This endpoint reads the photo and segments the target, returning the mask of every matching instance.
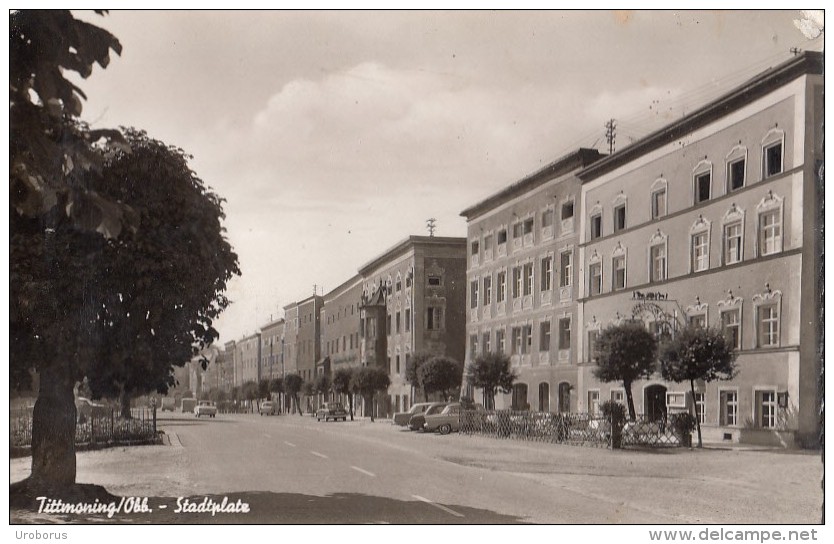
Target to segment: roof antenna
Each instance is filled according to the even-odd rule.
[[[427,220],[426,221],[426,227],[429,232],[429,236],[433,238],[436,227],[436,220],[435,218],[431,218]]]
[[[609,154],[613,153],[614,149],[616,133],[615,129],[617,127],[615,119],[611,118],[608,122],[605,123],[606,132],[605,137],[608,143],[609,147]]]

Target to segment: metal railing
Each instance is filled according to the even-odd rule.
[[[511,439],[596,447],[617,447],[636,446],[660,447],[681,445],[682,440],[664,420],[653,420],[644,416],[637,416],[636,421],[627,421],[620,425],[612,427],[612,421],[605,416],[582,413],[557,413],[505,410],[483,412],[464,410],[460,416],[460,433],[466,435],[478,435],[504,439]]]
[[[79,414],[76,426],[75,445],[96,445],[142,443],[150,442],[157,438],[156,419],[152,408],[131,408],[131,418],[122,418],[119,410],[108,408],[89,415]],[[10,448],[23,448],[31,446],[32,436],[32,409],[14,409],[10,413]]]

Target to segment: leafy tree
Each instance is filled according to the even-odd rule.
[[[346,395],[348,399],[350,417],[352,422],[354,420],[353,401],[354,392],[351,387],[351,383],[353,375],[353,369],[349,368],[339,368],[333,373],[332,384],[332,389],[334,393],[341,395]]]
[[[270,396],[270,384],[269,380],[265,379],[261,379],[258,383],[258,399],[268,399]]]
[[[313,385],[313,390],[314,394],[323,395],[326,397],[331,391],[331,382],[330,377],[324,374],[319,374],[321,375],[316,376],[312,383]]]
[[[417,351],[410,357],[406,365],[405,376],[407,382],[411,384],[416,391],[422,387],[420,381],[418,372],[419,368],[434,356],[431,352],[425,351]],[[423,392],[425,401],[428,402],[428,393],[424,390]]]
[[[278,377],[273,379],[269,382],[269,391],[276,394],[281,395],[284,393],[284,381],[282,377]],[[281,410],[284,410],[283,401],[281,404]]]
[[[110,62],[110,50],[121,55],[122,47],[117,38],[105,30],[89,23],[75,19],[69,10],[21,10],[10,13],[9,67],[10,85],[10,203],[13,211],[30,218],[59,215],[79,229],[98,232],[117,237],[123,226],[136,227],[135,217],[129,206],[116,199],[104,197],[87,187],[73,183],[71,177],[78,174],[98,170],[104,161],[98,150],[103,147],[129,149],[118,130],[92,130],[77,120],[82,110],[83,91],[64,76],[72,71],[83,78],[90,77],[95,63],[105,69]]]
[[[188,165],[188,157],[183,151],[150,138],[142,131],[126,129],[126,141],[131,145],[132,153],[117,152],[106,161],[99,174],[88,174],[86,182],[97,194],[129,203],[139,218],[142,228],[136,231],[126,231],[117,239],[108,241],[99,254],[82,253],[85,259],[96,259],[105,269],[96,278],[95,286],[85,288],[101,301],[101,334],[97,357],[86,371],[94,395],[120,399],[124,411],[133,397],[154,392],[165,393],[173,383],[172,365],[180,366],[192,357],[204,369],[217,357],[217,350],[211,343],[219,336],[211,324],[229,302],[218,291],[238,270],[236,257],[223,236],[221,199],[206,189]],[[194,345],[206,345],[196,354]],[[147,164],[154,164],[153,172],[149,171]]]
[[[284,376],[284,391],[289,396],[291,403],[293,403],[300,416],[302,412],[297,394],[301,391],[304,381],[299,374],[291,373]]]
[[[593,371],[594,375],[603,382],[622,382],[625,390],[630,420],[635,420],[636,416],[631,387],[632,383],[638,379],[650,377],[655,369],[655,362],[657,351],[657,342],[655,338],[640,321],[629,321],[618,325],[609,327],[600,333],[596,344],[598,357],[597,366]]]
[[[367,405],[371,405],[370,414],[371,422],[374,422],[373,397],[379,392],[386,391],[390,384],[390,379],[386,371],[380,368],[366,366],[358,369],[353,373],[353,377],[351,383],[351,389],[356,393],[362,396]]]
[[[258,397],[259,392],[258,389],[258,385],[255,381],[249,380],[251,381],[244,382],[241,387],[241,395],[243,399],[247,401],[248,406],[247,410],[251,410],[252,401],[255,401]]]
[[[484,397],[484,406],[488,409],[495,409],[494,397],[498,390],[504,393],[511,392],[514,383],[518,376],[512,368],[509,356],[503,353],[487,352],[479,355],[467,368],[467,380],[475,387],[482,388]]]
[[[62,76],[66,71],[89,77],[93,64],[108,65],[110,50],[120,53],[121,45],[109,32],[73,18],[68,11],[21,11],[10,14],[10,339],[12,388],[28,387],[32,369],[39,375],[39,394],[33,414],[31,476],[10,490],[19,497],[73,493],[76,474],[74,439],[76,416],[72,387],[86,376],[93,393],[110,395],[118,387],[164,391],[173,383],[169,366],[183,363],[218,336],[210,323],[229,303],[222,294],[230,275],[237,272],[236,258],[223,238],[221,200],[207,191],[189,169],[187,179],[181,175],[183,153],[166,146],[154,146],[166,158],[157,172],[155,163],[128,160],[133,150],[119,131],[90,129],[78,120],[83,92]],[[171,225],[165,213],[155,217],[156,205],[144,199],[163,196],[181,207],[172,236],[157,236]],[[178,298],[157,297],[156,307],[145,299],[167,280],[176,276],[181,293]],[[194,253],[176,254],[191,242],[204,260],[195,268]],[[175,346],[161,361],[156,359],[155,345]],[[158,258],[152,267],[142,268],[153,253]],[[131,136],[147,144],[145,134],[136,132]],[[125,356],[127,344],[135,345],[133,355]],[[211,244],[212,235],[222,243]],[[134,331],[139,337],[127,340]]]
[[[689,325],[682,330],[670,341],[660,347],[660,370],[664,379],[678,383],[689,381],[693,403],[695,398],[695,380],[702,380],[707,383],[716,380],[730,380],[736,375],[735,361],[736,354],[723,332],[716,328],[706,328]],[[700,419],[695,415],[698,437],[698,447],[702,447]]]
[[[430,359],[419,367],[417,372],[419,381],[421,384],[425,393],[430,394],[436,392],[441,392],[444,399],[449,399],[449,390],[456,389],[460,390],[463,373],[461,365],[451,358],[443,356],[438,356]]]

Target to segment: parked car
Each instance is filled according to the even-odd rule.
[[[393,424],[400,426],[407,426],[412,416],[416,414],[423,414],[432,403],[428,402],[423,403],[418,403],[413,405],[409,411],[395,413],[393,417]]]
[[[212,401],[203,400],[205,401],[199,401],[194,408],[194,413],[196,417],[207,416],[212,418],[216,417],[217,412],[217,408],[215,403]]]
[[[444,407],[440,412],[426,415],[423,429],[427,432],[436,431],[444,435],[454,431],[460,431],[460,414],[462,409],[460,403],[451,403]],[[485,413],[486,411],[482,405],[478,404],[474,408],[475,411]]]
[[[335,402],[326,402],[321,405],[321,407],[316,411],[315,416],[318,422],[324,419],[325,422],[331,420],[329,419],[346,421],[347,413],[341,403]]]
[[[79,421],[83,422],[92,417],[97,416],[102,416],[109,413],[109,408],[105,405],[100,403],[96,403],[84,397],[77,397],[75,402],[77,413],[77,417]]]
[[[265,401],[259,404],[259,413],[261,416],[266,415],[274,415],[276,412],[275,403],[271,401]]]
[[[415,414],[410,418],[408,425],[409,429],[413,431],[422,430],[425,422],[425,417],[429,415],[441,412],[449,403],[445,402],[435,402],[430,404],[423,413]]]

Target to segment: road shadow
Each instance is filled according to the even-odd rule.
[[[526,523],[520,518],[488,510],[449,504],[428,503],[418,499],[403,500],[357,493],[340,493],[324,496],[300,494],[253,491],[223,495],[203,495],[183,498],[165,497],[148,497],[146,503],[151,512],[119,512],[110,517],[105,513],[38,513],[38,503],[27,509],[12,509],[10,513],[11,524],[48,524],[53,523],[90,524],[173,524],[178,525],[201,524],[517,524]],[[212,506],[246,504],[249,511],[226,512],[188,511],[193,508],[206,510]]]

